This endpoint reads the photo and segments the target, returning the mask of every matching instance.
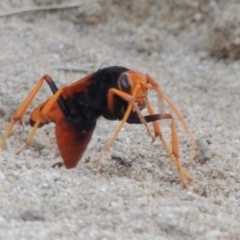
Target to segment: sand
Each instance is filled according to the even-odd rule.
[[[52,164],[61,161],[55,141],[54,124],[49,124],[38,130],[30,147],[19,155],[15,155],[16,150],[24,144],[31,129],[28,122],[30,112],[39,104],[52,95],[46,83],[23,117],[24,128],[18,125],[15,126],[4,150],[0,152],[0,239],[176,239],[240,239],[240,203],[240,156],[239,131],[240,102],[239,98],[240,86],[240,60],[222,59],[212,56],[208,34],[214,26],[214,13],[224,11],[221,4],[211,0],[211,9],[199,10],[192,15],[172,15],[161,5],[153,1],[149,4],[121,1],[82,1],[81,7],[56,11],[33,11],[0,18],[0,137],[2,138],[14,112],[43,74],[47,73],[52,76],[58,86],[68,85],[90,73],[107,66],[118,65],[150,74],[159,84],[164,92],[175,104],[182,113],[203,150],[202,155],[191,144],[188,136],[177,119],[180,148],[180,157],[184,167],[197,181],[188,183],[188,191],[182,188],[178,172],[158,139],[152,144],[143,125],[125,125],[115,142],[108,152],[103,154],[101,150],[111,137],[119,123],[100,118],[89,146],[77,168],[70,170],[63,168],[51,168]],[[39,7],[39,1],[21,0],[8,1],[2,0],[0,4],[1,14],[24,8]],[[161,125],[166,139],[170,141],[170,121],[163,121]],[[153,106],[158,110],[158,101],[155,94],[150,94],[149,99]],[[127,166],[120,165],[112,156],[122,158],[131,164]],[[65,4],[71,1],[43,1],[44,4]],[[173,113],[166,105],[165,111]]]

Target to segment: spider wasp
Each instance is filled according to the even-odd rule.
[[[28,107],[41,87],[45,80],[53,92],[53,96],[41,104],[31,113],[30,120],[30,125],[33,127],[26,143],[17,153],[29,146],[36,131],[40,127],[50,122],[54,122],[56,126],[55,131],[56,139],[59,151],[63,160],[63,164],[68,169],[76,167],[87,147],[90,141],[98,119],[101,116],[109,120],[120,120],[119,125],[109,142],[106,144],[105,149],[108,149],[114,142],[121,129],[125,123],[136,124],[143,124],[146,128],[153,141],[158,137],[176,166],[180,176],[183,188],[187,189],[187,181],[192,179],[188,173],[183,168],[179,159],[178,149],[179,144],[175,120],[171,114],[167,113],[156,114],[148,99],[148,91],[153,90],[157,94],[159,101],[165,101],[174,112],[191,138],[195,141],[193,136],[182,115],[168,97],[163,93],[155,80],[149,75],[138,71],[134,71],[124,67],[118,66],[113,66],[101,69],[83,78],[68,86],[62,87],[58,89],[51,77],[45,74],[38,82],[17,110],[12,119],[0,145],[0,149],[3,149],[15,123],[18,122],[22,125],[22,118]],[[172,147],[164,140],[158,120],[171,119]],[[148,126],[149,121],[153,124],[154,133],[151,132]],[[146,108],[149,114],[144,117],[141,111]]]

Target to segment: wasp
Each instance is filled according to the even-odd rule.
[[[192,133],[180,112],[165,94],[161,90],[156,81],[149,75],[138,71],[134,71],[124,67],[118,66],[111,66],[99,70],[83,78],[68,86],[65,86],[58,89],[55,83],[49,75],[44,75],[38,82],[20,106],[14,115],[9,125],[0,145],[0,149],[3,149],[15,123],[18,122],[22,125],[22,118],[28,107],[44,82],[46,81],[54,95],[38,106],[30,115],[30,125],[33,127],[25,144],[17,153],[19,153],[30,145],[37,129],[50,122],[54,122],[56,126],[55,131],[57,145],[63,160],[63,165],[68,169],[76,167],[87,147],[90,141],[98,119],[101,116],[108,120],[119,120],[120,124],[110,140],[105,147],[106,151],[114,142],[121,129],[125,123],[134,124],[143,124],[154,142],[158,137],[176,166],[180,176],[183,188],[187,189],[187,180],[191,180],[191,177],[183,168],[179,158],[179,143],[175,121],[172,115],[168,113],[155,113],[151,104],[148,99],[148,91],[153,90],[161,102],[166,102],[176,115],[189,135],[194,140]],[[170,146],[163,137],[159,122],[161,119],[170,119],[171,135],[172,142]],[[141,112],[145,107],[150,115],[144,116]],[[153,124],[153,134],[148,127],[148,122]]]

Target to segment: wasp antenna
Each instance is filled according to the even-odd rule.
[[[184,119],[182,115],[176,107],[166,95],[156,89],[156,90],[168,104],[175,113],[181,122],[185,130],[190,136],[191,139],[194,144],[196,144],[196,141],[194,136],[188,125]]]
[[[179,119],[183,126],[185,130],[189,135],[191,139],[193,145],[197,145],[195,138],[189,127],[184,119],[182,115],[176,107],[171,101],[161,90],[158,84],[150,75],[146,74],[147,76],[147,78],[150,84],[152,84],[153,88],[152,89],[156,91],[159,98],[160,99],[162,99],[166,101],[170,107],[175,113]]]

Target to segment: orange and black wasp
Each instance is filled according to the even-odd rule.
[[[161,90],[157,83],[150,75],[118,66],[112,66],[101,69],[87,76],[68,86],[62,87],[58,89],[51,77],[45,74],[39,81],[20,106],[14,115],[1,143],[0,148],[3,149],[15,123],[19,121],[22,125],[22,118],[25,112],[45,80],[53,92],[53,96],[38,106],[32,113],[30,117],[30,124],[33,128],[25,145],[18,152],[20,152],[31,144],[33,136],[38,128],[50,122],[54,122],[56,125],[55,131],[57,144],[65,167],[69,169],[76,167],[87,147],[94,131],[98,118],[102,116],[109,120],[117,120],[121,121],[111,140],[107,144],[105,149],[107,149],[112,145],[123,126],[126,122],[132,124],[144,124],[152,140],[159,138],[172,159],[178,170],[180,175],[183,187],[187,188],[186,181],[192,179],[183,168],[179,159],[178,149],[179,143],[175,121],[172,115],[168,113],[155,114],[147,96],[149,90],[153,90],[157,95],[160,102],[165,101],[175,113],[181,122],[187,133],[194,139],[192,134],[181,114],[167,96]],[[171,119],[172,147],[163,138],[158,120]],[[147,123],[152,122],[154,134],[150,131]],[[141,110],[147,108],[149,115],[143,116]]]

